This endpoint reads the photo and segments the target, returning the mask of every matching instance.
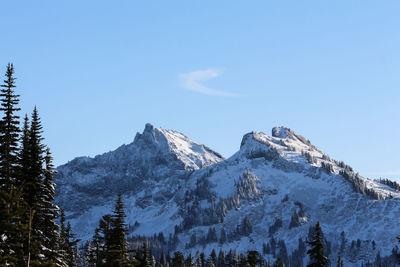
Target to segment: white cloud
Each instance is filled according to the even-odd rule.
[[[241,96],[234,93],[212,89],[205,86],[202,83],[210,79],[215,78],[221,75],[222,71],[214,69],[207,69],[205,70],[201,70],[192,72],[184,73],[179,75],[180,85],[183,88],[187,90],[193,91],[204,94],[216,96],[235,97]]]

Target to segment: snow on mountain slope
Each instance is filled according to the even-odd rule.
[[[224,159],[221,155],[177,132],[160,128],[154,128],[151,124],[147,124],[142,134],[138,133],[132,143],[121,146],[114,151],[108,152],[93,158],[87,157],[79,157],[59,167],[56,177],[57,189],[57,202],[65,210],[69,218],[79,218],[76,222],[79,234],[84,231],[87,237],[91,234],[100,217],[109,211],[116,195],[120,190],[126,196],[135,195],[136,205],[140,209],[148,205],[148,197],[152,195],[152,190],[157,189],[157,203],[162,203],[173,195],[173,188],[178,186],[182,180],[195,170],[209,166]]]
[[[285,240],[289,254],[296,250],[299,238],[305,241],[310,227],[319,221],[330,245],[330,259],[335,260],[339,253],[349,265],[374,260],[379,250],[382,255],[390,254],[399,233],[395,226],[400,218],[400,193],[376,182],[360,176],[344,163],[333,160],[313,146],[308,140],[285,127],[274,127],[271,136],[261,133],[250,132],[243,137],[240,150],[226,161],[218,154],[179,133],[146,125],[145,132],[137,135],[133,143],[94,158],[78,158],[60,167],[57,179],[60,206],[66,210],[75,232],[84,240],[90,238],[101,216],[110,212],[118,190],[123,192],[131,234],[152,236],[162,231],[166,237],[171,234],[168,250],[178,249],[194,253],[198,250],[205,250],[208,254],[212,248],[227,250],[232,248],[242,252],[253,249],[262,250],[264,245],[275,240]],[[360,246],[356,252],[350,243],[360,239]],[[278,248],[266,256],[274,259],[280,252]],[[344,230],[346,242],[343,246],[340,234]],[[140,225],[133,226],[136,220]]]

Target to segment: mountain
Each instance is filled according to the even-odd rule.
[[[307,139],[284,127],[272,128],[272,136],[262,133],[252,132],[244,135],[239,151],[227,159],[210,149],[177,132],[154,127],[148,123],[142,134],[138,133],[131,144],[124,145],[113,151],[91,158],[85,157],[77,158],[58,168],[57,183],[57,202],[66,212],[75,232],[84,240],[91,238],[101,216],[110,213],[118,191],[123,193],[127,211],[130,234],[152,237],[162,232],[168,242],[158,246],[172,250],[178,249],[193,253],[197,250],[204,250],[209,253],[213,247],[227,251],[232,248],[242,252],[250,250],[262,250],[271,258],[304,257],[304,245],[313,225],[319,220],[324,231],[327,253],[334,263],[339,253],[348,264],[374,261],[379,251],[382,256],[390,254],[399,231],[396,226],[400,217],[400,193],[389,187],[361,176],[345,163],[333,160],[313,146]]]

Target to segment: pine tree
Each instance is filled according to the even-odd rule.
[[[18,161],[18,145],[20,129],[19,128],[19,117],[14,113],[20,110],[17,106],[19,102],[19,95],[16,95],[14,91],[15,86],[14,69],[13,65],[9,63],[5,74],[6,78],[1,86],[1,92],[0,96],[2,97],[0,111],[4,111],[4,115],[0,122],[0,188],[8,191],[15,182],[16,172]]]
[[[224,267],[225,265],[225,256],[223,251],[221,250],[220,250],[218,255],[217,266],[218,267]]]
[[[6,78],[1,86],[1,105],[0,110],[5,114],[0,121],[0,238],[0,263],[7,262],[11,264],[16,262],[24,256],[17,254],[21,246],[21,242],[18,238],[21,234],[19,227],[23,227],[18,216],[14,216],[16,211],[20,211],[19,190],[15,185],[18,165],[18,142],[20,129],[19,128],[19,118],[15,113],[21,109],[17,107],[19,100],[14,91],[15,85],[14,70],[13,65],[9,63],[5,74]]]
[[[60,253],[60,246],[59,242],[60,237],[58,231],[59,231],[59,227],[55,220],[57,219],[59,212],[58,206],[54,204],[55,186],[53,181],[55,172],[53,162],[52,164],[53,159],[50,152],[50,148],[47,148],[45,158],[44,183],[42,195],[38,209],[37,216],[39,216],[41,222],[39,226],[39,230],[43,233],[42,236],[41,244],[44,248],[43,253],[47,261],[56,263],[61,266],[62,261],[62,257]]]
[[[66,249],[66,253],[67,257],[68,257],[66,262],[69,267],[73,267],[77,266],[76,258],[76,254],[75,254],[77,243],[80,241],[75,239],[75,235],[72,233],[70,221],[69,223],[68,221],[67,226],[65,232],[65,242],[64,246]]]
[[[178,251],[177,250],[174,254],[174,258],[172,260],[172,265],[170,266],[177,267],[185,267],[185,261],[184,257],[182,253]]]
[[[258,251],[252,250],[254,251],[248,251],[247,256],[247,263],[252,267],[256,267],[260,262],[260,255]]]
[[[160,264],[163,266],[167,266],[167,260],[164,250],[162,250],[160,258]]]
[[[212,249],[212,251],[209,258],[210,258],[212,262],[214,265],[215,267],[217,263],[217,256],[215,250],[216,249]]]
[[[189,254],[186,260],[185,261],[185,267],[194,267],[195,265],[194,260],[191,254],[189,252]]]
[[[94,255],[94,251],[92,245],[90,241],[86,241],[85,245],[84,246],[84,256],[83,261],[84,265],[90,267],[94,267],[96,262],[95,263]]]
[[[111,231],[111,215],[107,214],[102,217],[99,222],[99,227],[95,230],[95,234],[93,238],[95,253],[96,266],[107,266],[107,263],[109,259],[109,247]],[[62,224],[61,227],[62,229]]]
[[[126,236],[127,226],[125,222],[126,215],[125,213],[124,206],[122,200],[122,194],[119,192],[118,196],[113,213],[111,217],[111,229],[110,238],[108,243],[110,255],[110,262],[113,262],[114,266],[121,266],[127,259],[127,249]]]
[[[307,242],[311,247],[307,252],[307,253],[310,257],[310,263],[306,266],[315,267],[322,267],[327,265],[328,261],[327,257],[324,256],[324,248],[322,240],[323,234],[319,222],[316,223],[311,239]]]
[[[153,265],[153,261],[151,251],[147,246],[147,241],[146,239],[143,243],[143,245],[141,251],[141,256],[140,260],[141,264],[138,266],[147,267],[152,267]]]
[[[64,266],[72,267],[77,266],[75,252],[76,248],[75,248],[79,240],[73,239],[76,237],[75,236],[72,232],[70,222],[67,222],[67,226],[65,223],[66,222],[65,218],[65,215],[63,210],[61,210],[60,221],[60,235],[59,233],[60,242],[59,240],[60,246],[60,252],[62,265]]]
[[[24,192],[25,192],[24,199],[30,207],[34,207],[38,202],[42,196],[43,186],[43,176],[44,146],[42,143],[43,139],[42,134],[42,127],[38,113],[35,106],[32,116],[31,124],[29,132],[29,168],[26,182]]]
[[[23,200],[29,211],[26,216],[26,221],[29,221],[30,229],[29,247],[30,257],[33,261],[42,262],[43,258],[40,256],[44,254],[44,243],[46,239],[45,233],[41,229],[43,222],[42,217],[45,212],[44,201],[44,179],[43,181],[44,170],[43,166],[44,162],[44,148],[42,134],[42,127],[36,107],[35,107],[33,112],[29,134],[29,166],[25,181],[23,181],[24,186],[23,189]]]

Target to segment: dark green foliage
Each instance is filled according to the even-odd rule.
[[[174,253],[174,256],[172,260],[172,264],[171,267],[185,267],[185,260],[183,254],[180,252],[178,251]]]
[[[143,242],[143,248],[137,251],[135,260],[129,260],[128,257],[127,241],[126,239],[127,225],[124,220],[126,216],[121,193],[119,193],[112,215],[107,214],[103,216],[99,223],[99,227],[95,231],[92,243],[93,248],[92,249],[92,261],[95,266],[128,266],[132,265],[134,261],[140,266],[153,266],[153,258],[150,251],[147,247],[147,242]]]
[[[16,106],[19,102],[18,95],[14,94],[15,82],[13,64],[7,64],[6,79],[1,87],[1,105],[0,110],[3,114],[0,124],[0,236],[6,237],[0,244],[0,264],[8,264],[12,266],[66,266],[61,253],[61,239],[58,233],[58,225],[54,222],[58,215],[58,208],[54,203],[55,184],[53,182],[54,169],[49,151],[44,157],[44,148],[42,135],[42,128],[36,107],[33,111],[31,125],[25,115],[21,138],[17,113],[20,109]]]
[[[49,148],[46,149],[45,160],[44,179],[43,183],[42,194],[39,204],[37,208],[37,216],[40,221],[40,225],[38,225],[38,228],[41,233],[43,233],[41,237],[41,244],[46,248],[43,252],[46,261],[49,261],[61,264],[62,257],[59,251],[60,250],[59,245],[60,236],[59,233],[59,227],[56,222],[59,212],[58,206],[54,204],[55,186],[53,182],[55,170],[52,161],[53,160]]]
[[[212,251],[210,255],[210,258],[214,266],[216,266],[217,262],[217,257],[216,253],[214,249],[212,249]]]
[[[6,263],[18,265],[24,265],[27,260],[28,256],[26,247],[23,246],[27,244],[28,230],[28,224],[22,224],[22,218],[26,213],[25,207],[20,205],[21,192],[13,186],[7,193],[5,190],[0,190],[0,203],[4,209],[2,209],[0,235],[8,236],[6,237],[8,238],[0,242],[0,266],[6,265]]]
[[[44,146],[42,143],[43,139],[42,134],[42,127],[36,107],[35,106],[32,116],[31,125],[29,131],[29,141],[28,146],[29,156],[28,154],[29,161],[29,165],[26,167],[28,172],[26,176],[25,184],[24,189],[24,199],[31,208],[37,205],[43,193],[43,176],[44,172],[43,167],[44,155]]]
[[[0,110],[4,114],[0,122],[0,188],[8,191],[14,183],[17,174],[18,154],[19,149],[18,146],[20,129],[19,128],[19,116],[14,114],[21,109],[17,107],[19,100],[19,95],[16,95],[14,91],[15,86],[14,69],[13,65],[9,63],[5,74],[6,78],[1,86],[1,105]]]
[[[194,260],[191,254],[189,254],[185,261],[185,266],[187,267],[191,267],[195,266]]]
[[[125,212],[121,193],[119,193],[118,196],[113,213],[111,216],[111,226],[109,238],[106,241],[109,251],[108,262],[113,262],[114,266],[122,266],[123,262],[125,262],[127,257],[127,251],[126,236],[127,226],[125,222],[126,215]]]
[[[251,250],[253,251],[248,251],[247,256],[247,263],[252,267],[256,267],[257,265],[258,264],[262,262],[261,256],[260,255],[258,251]]]
[[[14,91],[15,85],[14,70],[13,65],[9,63],[6,71],[4,83],[1,86],[1,102],[0,111],[4,112],[0,122],[0,236],[4,236],[8,238],[0,243],[0,263],[11,262],[17,262],[17,259],[21,257],[15,249],[22,246],[17,243],[21,241],[15,235],[22,229],[19,229],[20,219],[16,214],[16,210],[20,211],[20,191],[15,182],[17,176],[18,160],[19,122],[19,118],[15,113],[21,109],[17,107],[19,100]]]
[[[217,263],[217,267],[224,267],[225,265],[225,259],[224,252],[221,250],[220,249],[218,256]]]
[[[324,256],[323,235],[319,222],[315,225],[311,239],[307,242],[310,247],[310,248],[307,252],[310,258],[310,263],[306,266],[317,267],[322,267],[327,265],[328,261],[327,257]]]
[[[66,220],[65,219],[64,211],[62,210],[61,209],[60,226],[60,245],[62,261],[68,266],[71,267],[77,266],[75,253],[77,244],[80,241],[75,239],[75,235],[71,232],[71,226],[69,222],[65,225]]]

